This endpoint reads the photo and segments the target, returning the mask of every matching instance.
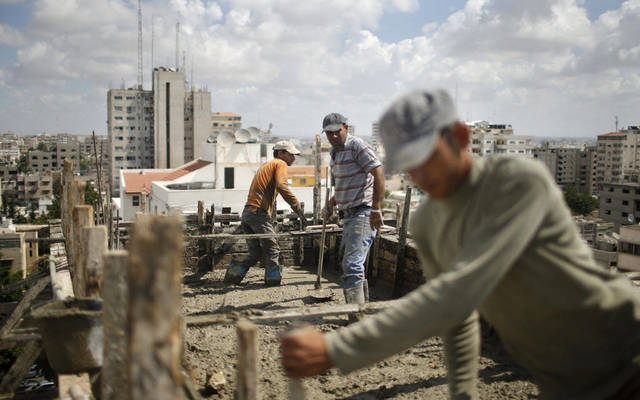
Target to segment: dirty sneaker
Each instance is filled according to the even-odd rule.
[[[229,284],[238,284],[242,281],[246,274],[249,268],[243,266],[239,264],[236,264],[232,262],[226,272],[224,279],[224,283]]]

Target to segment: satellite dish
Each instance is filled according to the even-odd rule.
[[[631,224],[633,224],[635,220],[635,218],[633,214],[629,214],[627,218],[628,222]]]
[[[216,137],[215,135],[211,135],[207,137],[206,142],[207,143],[215,143],[216,141]]]
[[[249,131],[250,135],[250,142],[255,142],[258,140],[258,136],[260,132],[260,131],[258,128],[254,127],[250,127],[246,130]]]
[[[241,128],[234,133],[235,139],[236,142],[241,143],[246,143],[250,140],[251,136],[251,133],[247,129]]]
[[[217,137],[217,142],[220,146],[224,147],[228,147],[232,145],[235,141],[234,135],[231,132],[227,131],[222,131]]]

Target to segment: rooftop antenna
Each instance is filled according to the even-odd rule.
[[[614,116],[615,120],[615,132],[618,132],[618,116],[616,116],[618,115]]]
[[[152,38],[151,39],[151,69],[153,72],[154,64],[154,49],[155,35],[154,26],[155,20],[154,22],[155,17],[156,16],[152,15],[151,22],[152,33],[151,34]]]
[[[143,75],[142,46],[142,21],[141,4],[141,0],[138,0],[138,60],[137,69],[138,67],[137,76],[137,83],[138,89],[142,90],[143,80]]]
[[[179,20],[176,24],[176,39],[175,58],[175,63],[176,69],[180,70],[179,61],[179,41],[180,25]]]

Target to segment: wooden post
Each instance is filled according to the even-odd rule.
[[[210,233],[214,234],[215,232],[215,204],[211,204],[211,222]],[[215,250],[215,245],[213,247]]]
[[[73,213],[74,206],[80,205],[84,203],[84,183],[73,181],[73,164],[69,159],[64,159],[63,183],[64,181],[62,202],[63,206],[61,210],[62,223],[62,227],[65,239],[65,247],[67,256],[68,264],[71,270],[75,261],[73,257],[74,252]]]
[[[321,136],[317,134],[314,147],[314,178],[313,201],[313,223],[318,225],[321,209],[320,211],[321,205]]]
[[[301,235],[298,241],[298,243],[299,248],[298,249],[298,258],[297,262],[299,266],[303,266],[304,256],[304,239]],[[305,203],[301,201],[300,206],[302,211],[301,214],[304,215],[304,211]],[[303,232],[303,223],[304,222],[300,221],[299,229]]]
[[[115,240],[115,249],[119,249],[120,247],[120,229],[119,225],[120,215],[119,210],[120,209],[116,210],[116,221]]]
[[[107,234],[105,225],[99,225],[101,226],[85,227],[82,230],[82,247],[86,252],[83,258],[85,263],[83,268],[84,272],[85,292],[85,296],[93,298],[101,298],[103,283],[103,271],[104,265],[103,260],[103,256],[107,249]]]
[[[97,183],[98,195],[99,193],[98,200],[98,209],[96,213],[97,218],[99,222],[97,223],[104,223],[104,212],[102,200],[102,187],[101,180],[102,173],[101,164],[101,160],[98,159],[98,153],[97,148],[95,131],[92,131],[92,136],[94,151],[94,156],[96,167]]]
[[[198,226],[202,226],[204,223],[204,202],[200,200],[199,200],[197,204],[197,222]]]
[[[402,287],[402,275],[405,265],[405,254],[408,220],[410,208],[411,194],[412,189],[407,185],[402,216],[401,225],[399,230],[398,243],[394,284],[393,293],[392,292],[393,297],[398,297],[402,295],[401,289]]]
[[[127,336],[125,335],[127,322],[128,286],[128,253],[124,251],[109,251],[104,254],[103,261],[104,266],[103,309],[103,361],[101,382],[102,400],[114,400],[127,399],[129,395],[127,346]]]
[[[93,226],[93,206],[85,205],[74,206],[72,213],[73,248],[72,248],[74,263],[70,268],[75,296],[80,297],[86,296],[85,270],[87,254],[87,250],[84,246],[82,228]]]
[[[259,360],[258,349],[258,334],[257,326],[251,322],[246,320],[240,320],[236,325],[238,340],[237,380],[236,394],[235,398],[238,400],[255,400],[259,398],[258,377],[258,364]]]
[[[128,378],[130,385],[130,400],[155,399],[159,400],[184,399],[181,359],[183,350],[181,312],[181,297],[183,246],[183,231],[181,218],[177,216],[162,216],[138,215],[136,222],[132,228],[129,244],[129,261],[128,265],[129,293],[127,327],[128,351]]]
[[[402,211],[401,213],[402,208],[400,203],[396,203],[396,229],[399,231],[401,227],[402,223]]]
[[[381,236],[381,229],[378,229],[376,235],[373,252],[373,261],[370,276],[371,285],[375,285],[379,272],[379,262],[380,252],[379,254],[380,243],[382,239]]]

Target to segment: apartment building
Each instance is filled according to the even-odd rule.
[[[119,195],[120,179],[120,169],[153,168],[154,163],[153,122],[153,92],[130,87],[130,89],[112,89],[107,92],[107,129],[108,135],[109,177],[115,197]]]
[[[242,127],[242,119],[241,115],[230,112],[216,112],[211,114],[211,134],[215,136],[224,131],[228,131],[229,133],[233,133]]]
[[[629,182],[638,182],[638,178],[640,165],[640,128],[637,126],[631,126],[621,131],[598,135],[596,148],[597,156],[597,160],[596,183],[599,184],[612,182],[616,183]]]
[[[74,164],[77,168],[80,157],[80,143],[76,140],[70,140],[68,141],[62,141],[49,145],[47,149],[39,150],[30,150],[27,154],[27,164],[30,172],[37,173],[48,173],[61,170],[63,166],[63,160],[67,158],[74,162]]]
[[[597,157],[596,146],[587,146],[577,154],[576,165],[576,186],[579,193],[590,195],[598,195],[599,191],[596,183],[595,185],[597,173]]]
[[[471,134],[469,150],[471,153],[480,156],[487,156],[495,154],[503,154],[515,156],[523,158],[533,158],[533,144],[532,137],[528,136],[518,136],[513,134],[514,132],[512,126],[508,124],[491,124],[486,121],[478,121],[467,124],[471,130]]]
[[[621,225],[637,224],[640,223],[640,184],[636,183],[601,183],[599,213],[600,211],[600,218],[614,223],[615,229],[617,232]]]

